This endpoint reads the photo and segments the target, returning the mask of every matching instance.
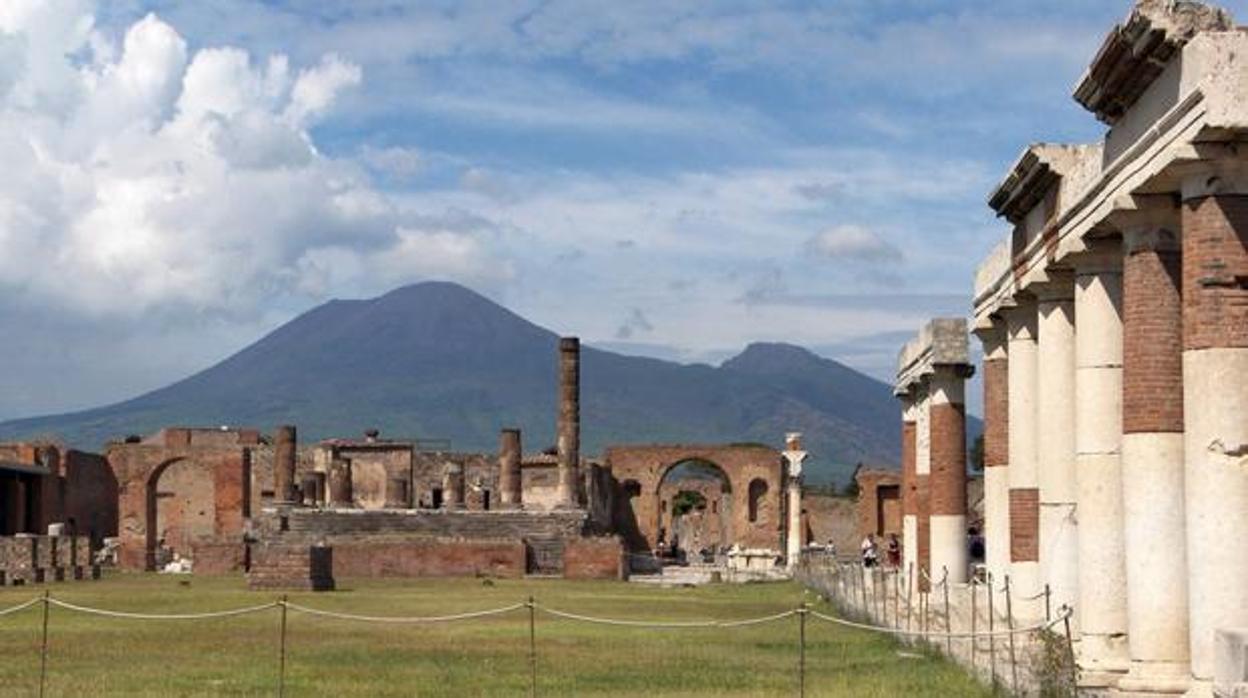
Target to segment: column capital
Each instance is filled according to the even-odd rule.
[[[1005,319],[999,315],[993,315],[989,325],[977,327],[972,331],[982,343],[984,360],[1006,359],[1007,329]]]
[[[1076,277],[1081,277],[1105,274],[1122,274],[1123,243],[1121,237],[1111,237],[1086,241],[1084,250],[1071,254],[1063,261],[1073,268]]]
[[[1035,340],[1037,335],[1037,307],[1034,295],[1020,293],[1013,297],[1013,305],[1001,308],[1001,314],[1005,318],[1009,340]]]
[[[1172,194],[1158,194],[1154,195],[1124,195],[1114,200],[1113,209],[1107,217],[1107,223],[1122,232],[1124,236],[1142,231],[1165,229],[1176,231],[1180,229],[1178,201]]]
[[[1074,298],[1074,271],[1070,269],[1046,269],[1047,281],[1035,283],[1028,287],[1028,291],[1034,295],[1038,303],[1073,302]]]
[[[1226,195],[1248,195],[1248,162],[1235,159],[1226,159],[1189,164],[1183,167],[1180,184],[1180,196],[1183,201],[1188,201],[1209,196]]]

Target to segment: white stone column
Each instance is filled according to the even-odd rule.
[[[801,512],[802,508],[801,493],[802,464],[809,454],[801,448],[801,433],[792,432],[786,435],[786,450],[782,453],[787,463],[787,504],[786,561],[790,570],[795,568],[800,558],[801,550]]]
[[[1016,298],[1017,305],[1005,311],[1009,336],[1008,394],[1009,426],[1009,462],[1011,557],[1010,574],[1014,593],[1019,597],[1034,596],[1042,591],[1039,566],[1039,483],[1037,449],[1037,381],[1038,360],[1036,303],[1032,297],[1026,295]],[[1015,604],[1015,613],[1026,622],[1041,617],[1043,610],[1042,602],[1026,601]],[[1004,580],[994,580],[999,584]]]
[[[1196,691],[1207,691],[1213,675],[1215,634],[1218,628],[1248,628],[1248,381],[1248,292],[1242,280],[1248,275],[1248,171],[1228,166],[1211,167],[1184,181],[1182,191],[1183,327],[1184,440],[1191,669]]]
[[[1049,586],[1051,609],[1066,605],[1076,608],[1078,601],[1078,545],[1075,423],[1075,318],[1073,273],[1061,271],[1050,271],[1051,281],[1035,290],[1038,303],[1038,383],[1037,424],[1041,438],[1037,440],[1040,495],[1040,562],[1042,581]]]
[[[903,569],[906,574],[918,569],[918,495],[916,473],[917,435],[917,409],[916,398],[911,392],[900,397],[903,405],[902,420],[902,478],[902,529]]]
[[[1120,247],[1116,240],[1076,259],[1075,309],[1076,375],[1076,442],[1079,567],[1078,593],[1080,685],[1091,688],[1113,686],[1128,666],[1126,635],[1127,625],[1121,455],[1122,425],[1122,261]]]
[[[984,433],[984,517],[985,565],[994,578],[1004,578],[1010,568],[1008,439],[1009,425],[1008,402],[1008,367],[1007,334],[1004,320],[996,319],[991,326],[976,331],[983,345]]]
[[[1168,196],[1159,205],[1117,214],[1111,220],[1122,228],[1124,253],[1123,298],[1124,342],[1122,471],[1130,672],[1117,683],[1123,694],[1181,694],[1188,685],[1188,618],[1184,489],[1181,277],[1177,215]]]
[[[916,581],[921,589],[925,589],[924,574],[929,577],[933,574],[930,565],[930,489],[931,459],[930,396],[925,382],[920,382],[916,388],[915,397],[915,432],[916,436],[915,465],[916,502],[917,506],[915,534],[915,571]]]

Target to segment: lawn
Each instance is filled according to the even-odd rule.
[[[558,618],[539,610],[535,616],[537,694],[543,696],[781,696],[798,694],[799,620],[795,617],[741,627],[658,629],[598,625]],[[291,609],[287,616],[285,685],[287,696],[527,696],[531,690],[529,610],[522,608],[503,615],[452,623],[416,625],[377,624],[310,616]],[[89,616],[54,606],[50,609],[47,696],[277,695],[281,610],[211,620],[133,620]],[[535,596],[539,605],[588,616],[661,621],[734,620],[767,616],[816,600],[795,584],[781,583],[666,589],[616,582],[460,579],[456,580],[341,580],[336,593],[291,593],[290,602],[326,610],[376,616],[441,615],[508,606]],[[806,696],[978,696],[990,694],[958,667],[873,633],[850,630],[812,618],[806,623]],[[73,604],[147,613],[189,613],[253,606],[277,599],[276,594],[247,591],[241,578],[202,578],[117,574],[100,581],[50,585],[53,596]],[[0,695],[38,695],[42,609],[37,606],[0,618]],[[7,608],[42,593],[44,587],[0,588],[0,608]]]

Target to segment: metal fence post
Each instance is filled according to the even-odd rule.
[[[1071,609],[1067,606],[1063,605],[1061,610],[1064,614],[1063,621],[1067,647],[1068,657],[1071,669],[1071,689],[1072,695],[1077,695],[1078,679],[1078,670],[1077,661],[1074,652],[1070,626],[1070,613]]]
[[[529,654],[530,676],[530,694],[531,698],[536,698],[537,694],[537,668],[536,645],[535,618],[535,604],[534,597],[530,595],[527,602],[529,621]]]
[[[1010,632],[1008,637],[1009,655],[1011,666],[1012,689],[1016,695],[1018,691],[1017,659],[1015,651],[1014,620],[1012,613],[1012,586],[1008,573],[1005,577],[1005,597],[1007,608],[1007,627]]]
[[[1051,590],[1049,584],[1046,583],[1044,587],[1045,613],[1045,618],[1046,622],[1050,622],[1052,620],[1051,613]]]
[[[914,564],[912,561],[908,566],[907,606],[907,631],[910,631],[912,626],[913,606],[914,576]]]
[[[899,612],[900,608],[900,570],[895,569],[893,574],[894,582],[893,588],[894,594],[894,608],[893,627],[900,629],[900,616]]]
[[[944,569],[944,577],[942,581],[943,587],[943,596],[946,619],[946,643],[947,653],[950,658],[953,658],[952,641],[952,619],[950,607],[949,588],[947,566]]]
[[[799,625],[799,698],[804,698],[805,690],[806,639],[807,605],[804,600],[798,611]]]
[[[870,618],[870,613],[867,599],[866,580],[866,569],[865,565],[859,565],[859,577],[862,602],[861,612],[865,618]]]
[[[993,575],[989,572],[988,579],[988,644],[990,659],[990,667],[991,681],[995,691],[997,680],[997,676],[995,670],[995,638],[993,634],[995,630],[995,619],[994,598],[996,591],[994,587]]]
[[[43,600],[42,625],[41,650],[39,696],[41,698],[45,695],[46,685],[46,674],[48,647],[49,605],[49,591],[45,589]]]
[[[279,668],[279,698],[282,698],[285,694],[285,676],[286,654],[287,628],[287,596],[283,595],[280,602],[281,613],[280,622]]]
[[[970,647],[970,659],[972,670],[974,670],[976,666],[977,646],[978,648],[977,637],[978,595],[977,591],[978,585],[974,578],[972,578],[970,585],[972,611],[970,624],[971,628]]]

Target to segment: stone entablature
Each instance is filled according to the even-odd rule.
[[[1248,165],[1233,146],[1248,130],[1248,31],[1232,27],[1226,12],[1195,3],[1148,2],[1141,2],[1128,19],[1113,31],[1076,93],[1097,114],[1116,114],[1102,143],[1088,146],[1039,146],[1028,149],[992,194],[995,209],[1010,222],[1022,227],[1025,244],[1009,246],[1010,264],[1002,265],[1001,252],[994,251],[977,272],[974,303],[976,327],[988,326],[992,316],[1011,305],[1014,295],[1048,279],[1047,268],[1064,263],[1071,254],[1084,251],[1092,239],[1105,234],[1106,221],[1113,212],[1136,208],[1132,196],[1179,192],[1184,178],[1217,160]],[[1143,72],[1130,68],[1141,62],[1125,48],[1129,38],[1149,68]],[[1075,164],[1062,163],[1071,153],[1078,153]]]
[[[934,372],[937,366],[963,366],[970,371],[969,346],[966,320],[959,318],[937,318],[924,325],[917,336],[905,345],[899,355],[897,378],[894,387],[895,395],[904,395],[912,390]]]

